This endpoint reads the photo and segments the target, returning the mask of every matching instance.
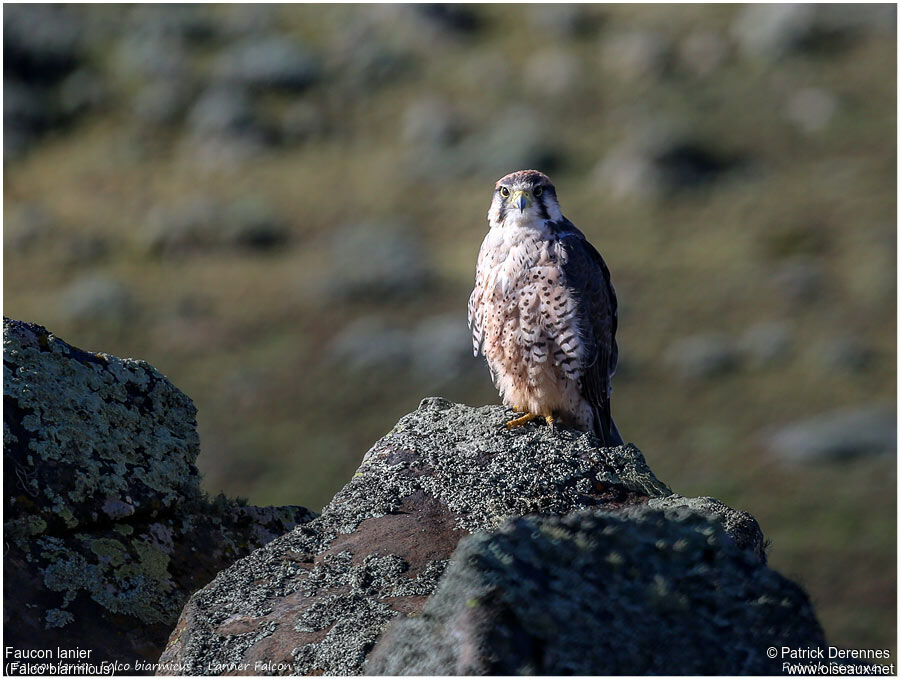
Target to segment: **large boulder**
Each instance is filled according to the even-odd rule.
[[[156,660],[188,596],[227,565],[315,515],[302,507],[258,508],[221,497],[211,501],[202,494],[195,460],[199,450],[193,402],[146,362],[87,352],[68,345],[41,326],[4,319],[4,643],[17,649],[90,648],[96,660],[118,660],[132,665],[128,673],[141,673],[134,661]]]
[[[465,538],[454,554],[450,568],[419,617],[400,619],[387,629],[366,666],[367,673],[397,675],[669,675],[780,674],[782,660],[768,658],[769,648],[825,646],[824,638],[809,601],[801,589],[729,539],[715,519],[683,507],[679,511],[655,509],[646,505],[624,512],[583,510],[564,517],[536,516],[509,520],[499,531]]]
[[[196,674],[279,673],[343,675],[379,671],[418,671],[416,649],[399,648],[396,633],[378,641],[390,623],[459,605],[466,611],[468,599],[454,596],[461,560],[479,545],[491,553],[497,578],[531,577],[509,605],[514,608],[529,596],[536,597],[519,622],[527,628],[529,611],[566,600],[567,605],[547,614],[547,626],[528,631],[536,641],[569,615],[598,616],[590,629],[601,630],[608,615],[598,609],[603,581],[594,578],[569,594],[546,590],[554,571],[563,589],[583,578],[580,564],[618,555],[598,572],[615,571],[606,600],[631,611],[648,610],[646,583],[661,591],[684,589],[666,600],[633,638],[647,641],[654,625],[678,624],[682,635],[693,635],[684,607],[706,606],[703,621],[723,627],[757,623],[772,609],[766,597],[788,602],[777,633],[760,632],[760,638],[821,639],[805,594],[766,567],[762,535],[754,518],[709,498],[684,498],[674,494],[655,477],[634,445],[603,449],[594,435],[534,423],[508,432],[503,425],[513,414],[500,406],[473,408],[430,397],[404,418],[366,454],[357,473],[315,520],[294,529],[226,569],[189,601],[162,656],[160,672]],[[426,669],[453,673],[468,665],[453,658],[457,649],[449,642],[440,664],[429,664]],[[492,551],[490,539],[505,540],[511,531],[524,541],[534,531],[536,544]],[[426,635],[451,630],[440,621],[430,628],[409,631],[427,647]],[[494,665],[478,660],[469,668],[528,668],[528,662]],[[575,612],[578,592],[593,592],[599,599]],[[661,643],[676,643],[679,631],[659,630]],[[550,675],[569,666],[547,663],[533,667]],[[372,664],[366,662],[376,643],[399,652],[379,652]],[[719,594],[702,594],[703,583],[729,587]],[[604,666],[578,665],[586,673],[603,673]],[[505,521],[527,515],[542,515],[510,525]],[[604,644],[624,637],[610,629]],[[453,555],[461,538],[479,533],[462,547]],[[621,662],[607,667],[629,668],[624,649]],[[803,613],[792,628],[790,611]],[[454,565],[438,590],[448,562]],[[746,607],[760,606],[757,617]]]

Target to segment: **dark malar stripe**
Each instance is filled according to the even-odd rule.
[[[538,209],[540,215],[544,221],[549,221],[549,214],[546,206],[544,200],[545,196],[547,192],[545,191],[541,196],[536,198]]]

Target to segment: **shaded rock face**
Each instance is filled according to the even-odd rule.
[[[586,510],[563,517],[543,516],[512,519],[496,532],[466,538],[457,549],[445,576],[419,617],[400,620],[389,628],[365,667],[370,674],[463,675],[519,675],[774,674],[781,671],[781,660],[766,658],[766,648],[824,646],[824,638],[807,597],[800,588],[767,567],[749,551],[741,550],[714,519],[689,511],[658,510],[644,505],[622,513]]]
[[[693,541],[678,563],[668,567],[672,577],[701,579],[705,564],[696,562],[698,540],[714,539],[708,547],[712,561],[720,558],[713,550],[728,544],[722,564],[734,562],[765,573],[762,536],[753,518],[709,498],[690,499],[675,495],[653,475],[635,446],[602,449],[593,435],[535,424],[508,432],[504,427],[512,412],[498,406],[472,408],[431,397],[404,418],[367,453],[357,473],[318,517],[234,564],[190,599],[160,661],[172,671],[189,674],[260,673],[275,666],[277,673],[344,675],[369,672],[366,659],[385,628],[394,620],[419,615],[437,586],[461,538],[479,531],[497,531],[508,518],[532,514],[557,517],[588,509],[607,512],[611,526],[640,522],[629,513],[654,502],[654,516],[671,517],[670,548],[684,535]],[[655,539],[641,533],[633,538],[652,552]],[[692,575],[676,571],[688,564],[700,569]],[[707,534],[696,534],[693,522],[702,521]],[[640,555],[627,553],[622,559],[638,559]],[[591,540],[602,540],[602,528]],[[533,596],[546,595],[537,587]]]
[[[7,643],[19,649],[79,646],[94,649],[94,658],[132,662],[137,659],[156,660],[186,598],[228,564],[314,515],[302,507],[268,508],[249,507],[221,497],[211,502],[202,495],[195,461],[199,448],[193,403],[152,366],[142,361],[86,352],[65,343],[40,326],[4,319],[4,540],[4,630]]]

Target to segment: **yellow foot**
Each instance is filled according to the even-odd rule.
[[[524,415],[506,423],[506,428],[511,429],[525,424],[540,416],[530,413],[526,413]]]
[[[556,418],[552,416],[545,416],[545,420],[551,432],[555,431],[555,428]]]

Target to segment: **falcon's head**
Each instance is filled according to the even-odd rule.
[[[536,170],[522,170],[507,175],[499,180],[496,184],[488,217],[491,227],[540,227],[545,221],[557,221],[563,218],[557,199],[555,187],[546,175]]]

